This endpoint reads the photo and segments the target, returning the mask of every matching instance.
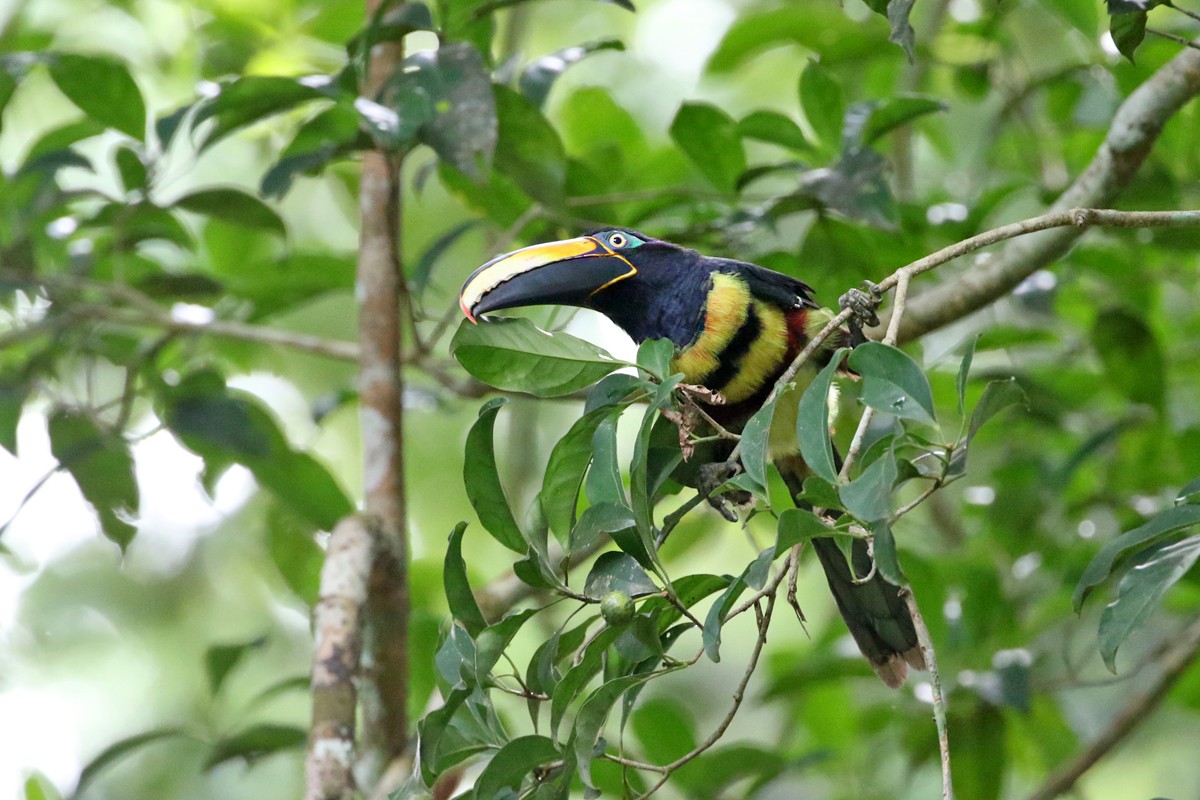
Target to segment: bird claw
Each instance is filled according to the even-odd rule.
[[[862,289],[851,289],[839,298],[839,307],[851,310],[857,323],[863,326],[872,327],[881,324],[876,311],[882,301],[882,293],[878,285],[870,281],[864,281]]]
[[[706,498],[707,502],[729,522],[737,522],[739,517],[733,505],[746,505],[752,501],[752,494],[744,491],[735,491],[719,495],[711,494],[741,471],[736,464],[725,462],[718,462],[701,465],[699,469],[698,491]]]

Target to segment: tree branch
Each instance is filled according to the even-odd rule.
[[[408,738],[408,554],[404,478],[403,399],[404,387],[402,342],[403,316],[411,311],[400,258],[401,209],[400,156],[377,149],[364,155],[359,196],[361,220],[356,289],[359,304],[360,418],[364,465],[364,511],[379,534],[369,586],[363,712],[362,771],[373,779],[386,764],[404,753]],[[403,51],[401,42],[381,42],[372,49],[363,94],[375,98],[402,63]],[[366,0],[368,19],[376,13],[381,0]]]
[[[1132,698],[1112,719],[1106,729],[1095,742],[1052,773],[1041,787],[1030,796],[1030,800],[1051,800],[1070,791],[1084,774],[1110,752],[1153,712],[1187,669],[1200,655],[1200,616],[1185,630],[1176,645],[1166,652],[1162,659],[1162,671],[1151,685],[1143,692]]]
[[[352,770],[357,699],[355,684],[359,669],[362,646],[362,620],[376,540],[360,517],[348,517],[338,524],[331,535],[320,579],[320,596],[313,613],[316,646],[311,677],[312,722],[306,759],[306,800],[342,800],[353,796],[355,783]]]
[[[1061,212],[1076,206],[1103,206],[1112,203],[1140,167],[1166,122],[1187,102],[1200,92],[1200,51],[1186,49],[1161,68],[1126,99],[1116,113],[1105,141],[1087,168],[1051,207],[1050,212]],[[953,322],[1005,295],[1032,273],[1062,256],[1083,232],[1077,228],[1065,228],[1036,236],[1008,246],[994,257],[970,268],[954,279],[912,299],[899,336],[901,342],[908,341]]]

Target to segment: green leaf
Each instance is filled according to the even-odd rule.
[[[591,569],[585,582],[584,594],[590,598],[598,600],[610,592],[620,591],[634,598],[659,592],[659,588],[635,559],[625,553],[607,552],[598,558]]]
[[[1134,631],[1141,627],[1159,605],[1165,592],[1190,570],[1200,556],[1200,536],[1193,537],[1160,547],[1134,565],[1120,581],[1117,598],[1105,608],[1101,616],[1098,635],[1100,651],[1106,665],[1111,672],[1116,673],[1115,659],[1118,648]]]
[[[236,131],[270,116],[290,110],[302,104],[329,96],[311,80],[269,76],[244,76],[222,86],[218,95],[197,105],[192,123],[195,129],[207,120],[213,120],[213,125],[199,141],[198,149],[203,152]]]
[[[529,196],[544,203],[561,202],[566,175],[566,153],[557,133],[537,107],[521,95],[503,86],[497,84],[494,88],[496,113],[499,120],[499,134],[495,148],[495,167],[506,175]]]
[[[1091,331],[1092,343],[1100,357],[1110,384],[1125,395],[1131,402],[1149,405],[1160,413],[1163,409],[1166,383],[1164,355],[1153,332],[1141,318],[1124,309],[1113,309],[1099,314]]]
[[[564,48],[546,56],[534,60],[522,70],[518,83],[520,91],[533,105],[539,108],[543,106],[553,84],[566,69],[593,53],[606,50],[624,51],[624,44],[619,40],[607,39]]]
[[[477,419],[467,436],[464,463],[464,483],[469,500],[484,528],[499,542],[515,552],[523,554],[528,550],[528,542],[516,522],[499,478],[495,458],[493,429],[498,411],[508,401],[504,398],[495,398],[482,405]]]
[[[721,631],[727,614],[733,609],[734,605],[747,586],[744,574],[733,580],[720,597],[711,606],[705,618],[702,633],[702,642],[705,653],[713,662],[720,662]]]
[[[899,564],[897,551],[893,533],[886,519],[880,519],[873,522],[870,526],[873,538],[873,556],[878,573],[887,581],[896,586],[905,586],[906,580]]]
[[[863,403],[879,411],[931,425],[936,425],[932,396],[929,384],[919,366],[908,356],[899,349],[878,342],[867,342],[852,350],[849,359],[849,367],[862,376],[863,382],[861,397]]]
[[[558,541],[566,547],[571,536],[580,489],[592,457],[592,440],[599,425],[614,412],[611,406],[605,406],[591,411],[578,419],[555,445],[551,453],[544,475],[542,487],[538,497],[546,521]]]
[[[615,416],[604,419],[597,428],[592,440],[593,458],[585,483],[586,493],[589,501],[594,505],[605,503],[628,507],[628,502],[622,480],[618,457],[617,432],[617,420]]]
[[[699,103],[684,103],[676,115],[670,127],[670,135],[684,153],[710,182],[720,190],[731,193],[735,190],[738,178],[746,170],[746,158],[737,123],[723,111],[712,105]]]
[[[889,449],[885,454],[871,463],[856,479],[839,488],[839,495],[846,511],[862,522],[868,523],[887,519],[891,513],[891,493],[898,474],[895,453]]]
[[[315,605],[319,598],[320,571],[324,562],[325,550],[315,541],[319,529],[310,519],[299,514],[281,502],[275,502],[268,508],[266,517],[268,553],[288,587],[293,592],[310,607]]]
[[[265,230],[280,236],[286,236],[286,228],[281,216],[260,200],[240,190],[229,188],[217,188],[197,191],[184,196],[175,201],[174,206],[189,211],[220,220],[242,227]]]
[[[899,95],[880,102],[873,105],[862,129],[860,143],[866,145],[872,143],[882,136],[920,117],[933,113],[947,111],[948,107],[946,103],[933,97],[918,95]]]
[[[655,672],[625,676],[607,682],[595,690],[585,701],[577,714],[572,735],[574,754],[577,760],[580,777],[586,787],[591,787],[592,783],[590,765],[598,739],[612,707],[625,692],[650,680],[662,676],[680,668],[674,667]]]
[[[885,175],[887,164],[883,157],[870,148],[852,148],[845,151],[832,167],[814,170],[802,176],[797,210],[804,210],[803,198],[808,197],[817,199],[825,206],[851,220],[887,230],[895,228],[895,205]]]
[[[968,437],[973,438],[981,427],[999,412],[1012,405],[1026,402],[1026,396],[1024,391],[1014,378],[1002,381],[993,381],[988,384],[972,413]]]
[[[435,268],[446,253],[462,236],[482,224],[485,221],[474,217],[456,225],[437,238],[422,254],[411,272],[411,284],[415,292],[419,294],[424,292],[429,285]]]
[[[359,132],[359,114],[348,106],[340,104],[324,110],[306,122],[299,128],[274,165],[263,175],[259,192],[266,197],[281,199],[290,189],[296,178],[303,174],[316,175],[332,161],[370,143],[369,139]]]
[[[656,487],[652,485],[649,464],[652,434],[660,411],[671,403],[672,393],[682,377],[678,374],[668,379],[659,386],[656,394],[647,408],[636,438],[630,466],[630,493],[631,505],[642,545],[651,565],[659,568],[657,550],[655,546],[655,529],[653,517],[653,497]]]
[[[160,418],[187,448],[205,458],[205,484],[210,486],[226,467],[235,462],[247,467],[261,485],[269,490],[290,509],[324,530],[332,530],[339,520],[353,512],[354,506],[328,470],[308,454],[294,450],[272,418],[252,394],[227,389],[221,374],[206,370],[191,373],[176,386],[162,388]]]
[[[889,20],[890,31],[888,41],[899,45],[904,51],[911,64],[915,58],[915,33],[909,21],[910,13],[916,0],[866,0],[867,4],[872,10]]]
[[[746,474],[764,494],[766,490],[767,482],[766,462],[768,451],[769,434],[779,396],[764,404],[747,422],[742,431],[740,442],[740,458]]]
[[[166,727],[137,734],[120,740],[108,746],[84,766],[80,773],[74,792],[75,797],[81,795],[89,787],[100,772],[115,762],[144,747],[168,739],[191,738],[184,729],[177,727]]]
[[[250,650],[259,649],[267,642],[266,637],[259,637],[248,641],[230,645],[212,645],[205,651],[205,666],[209,684],[210,694],[216,695],[227,677]]]
[[[213,747],[205,763],[205,769],[209,770],[227,761],[240,758],[249,764],[271,755],[287,750],[300,749],[307,743],[308,733],[301,727],[264,723],[250,726],[229,737],[219,740]]]
[[[110,58],[72,54],[57,54],[50,60],[50,75],[59,89],[67,98],[90,118],[143,142],[146,131],[146,108],[142,95],[128,68],[124,63]]]
[[[838,481],[829,431],[828,406],[828,397],[833,378],[847,349],[843,348],[835,352],[828,363],[812,381],[801,396],[798,406],[796,421],[796,434],[801,453],[806,463],[813,472],[827,482],[836,485]]]
[[[788,508],[780,513],[777,526],[777,535],[774,553],[775,559],[786,553],[795,545],[806,542],[817,536],[829,536],[832,532],[819,518],[809,511],[796,508]]]
[[[636,531],[636,522],[632,512],[626,505],[608,502],[603,502],[589,506],[581,515],[579,520],[571,531],[568,552],[572,552],[590,546],[596,542],[602,534],[616,534],[624,532]],[[621,536],[620,540],[626,540],[627,536]],[[639,548],[638,555],[644,557]]]
[[[767,110],[760,110],[751,113],[739,121],[737,127],[739,135],[743,138],[767,142],[798,151],[807,151],[813,148],[805,137],[798,124],[789,117],[779,112]]]
[[[536,767],[560,758],[561,754],[553,740],[541,735],[526,735],[511,740],[500,749],[475,781],[474,796],[482,799],[506,796],[507,792],[519,789],[525,779],[531,775]]]
[[[476,637],[488,626],[478,606],[470,586],[461,549],[463,536],[467,526],[467,522],[460,522],[451,533],[444,562],[443,579],[444,589],[452,617],[462,625],[472,637]]]
[[[551,711],[550,734],[557,738],[560,725],[568,708],[585,686],[601,669],[603,655],[623,631],[619,628],[606,627],[589,640],[581,658],[577,656],[573,665],[563,676],[554,690],[551,700]]]
[[[48,779],[40,772],[28,773],[23,786],[23,800],[62,800],[62,796]],[[0,71],[0,80],[5,75]],[[0,103],[0,108],[4,104]]]
[[[956,379],[956,391],[958,406],[958,412],[960,416],[965,416],[965,402],[968,379],[976,347],[980,337],[977,335],[970,340],[965,348]]]
[[[829,151],[837,151],[841,141],[844,111],[845,106],[841,88],[826,68],[811,59],[802,71],[799,82],[799,89],[801,110],[810,129],[820,143]]]
[[[78,412],[59,409],[51,413],[48,423],[51,451],[61,467],[72,475],[85,499],[97,512],[104,535],[124,550],[136,533],[136,528],[126,520],[139,506],[139,493],[134,471],[134,462],[127,443],[120,435],[100,428],[91,418]]]
[[[524,392],[542,397],[552,397],[570,393],[583,388],[625,365],[594,345],[565,333],[548,334],[525,319],[486,320],[478,325],[463,321],[450,344],[450,352],[469,373],[488,384],[504,390]]]
[[[1175,500],[1175,504],[1200,504],[1200,476],[1187,484],[1179,491]]]
[[[1200,505],[1188,504],[1169,508],[1153,517],[1141,526],[1120,535],[1105,545],[1093,558],[1082,574],[1074,592],[1073,604],[1077,614],[1086,597],[1094,587],[1106,580],[1119,560],[1131,553],[1145,548],[1168,536],[1200,523]]]
[[[390,102],[397,114],[396,124],[407,131],[413,122],[419,123],[418,138],[433,149],[439,157],[472,178],[479,178],[490,163],[497,146],[498,133],[496,100],[491,79],[479,51],[467,41],[444,44],[438,49],[416,53],[405,60],[405,67],[395,82],[395,99]]]
[[[474,676],[478,682],[483,683],[512,640],[526,622],[540,610],[532,608],[510,613],[494,624],[489,626],[479,634],[476,640],[476,647],[474,667]]]
[[[671,373],[670,363],[675,351],[674,343],[669,339],[663,338],[646,340],[639,346],[637,354],[637,362],[640,367],[652,376],[661,381],[668,377]]]
[[[426,786],[432,786],[438,777],[435,767],[439,765],[441,745],[454,716],[474,690],[466,688],[456,688],[445,698],[442,706],[426,714],[418,723],[418,748],[419,762],[422,778]]]
[[[0,368],[0,445],[15,457],[17,446],[17,430],[24,404],[30,391],[29,381],[16,372]]]

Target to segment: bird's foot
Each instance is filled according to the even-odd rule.
[[[740,472],[740,466],[726,462],[716,462],[699,466],[698,491],[706,498],[707,502],[729,522],[738,522],[738,514],[733,506],[744,506],[750,504],[754,498],[749,492],[738,490],[717,495],[712,493]]]
[[[869,281],[864,281],[862,289],[851,289],[839,298],[839,307],[852,310],[854,323],[858,326],[872,327],[880,324],[877,310],[882,301],[882,293],[878,285]]]

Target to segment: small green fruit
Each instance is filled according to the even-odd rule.
[[[613,627],[628,624],[633,618],[635,614],[635,606],[631,597],[623,591],[613,591],[606,594],[601,598],[600,607],[601,614],[606,623]]]

